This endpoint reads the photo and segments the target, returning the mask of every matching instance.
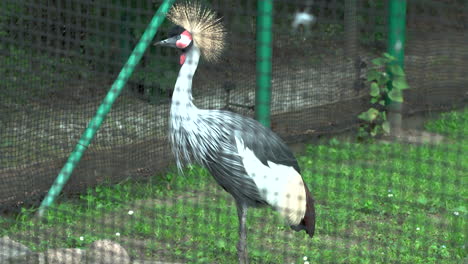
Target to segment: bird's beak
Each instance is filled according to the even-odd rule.
[[[163,46],[176,48],[177,46],[176,47],[177,36],[176,36],[154,43],[154,45],[159,46]]]

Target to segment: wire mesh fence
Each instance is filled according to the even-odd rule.
[[[38,207],[152,18],[163,1],[127,0],[2,0],[0,6],[0,90],[0,263],[238,263],[238,220],[235,199],[228,193],[230,187],[215,177],[216,167],[187,166],[182,174],[177,171],[169,141],[170,109],[180,75],[180,51],[155,45],[148,49],[55,203],[41,219],[35,217]],[[468,3],[457,0],[408,0],[406,16],[405,75],[410,88],[403,93],[403,133],[397,138],[382,135],[368,140],[357,136],[367,124],[357,116],[372,107],[369,78],[371,70],[383,71],[371,62],[387,50],[389,1],[353,0],[273,1],[271,96],[271,128],[294,149],[302,179],[315,200],[316,234],[312,239],[304,232],[294,232],[278,211],[265,208],[249,209],[247,216],[247,244],[250,263],[461,263],[466,260],[466,218],[467,126]],[[201,2],[219,14],[226,31],[225,48],[217,63],[201,59],[193,79],[193,102],[199,109],[222,109],[253,118],[256,108],[257,64],[257,0],[207,0]],[[280,159],[281,152],[269,157],[258,157],[263,141],[272,141],[256,130],[252,146],[242,141],[255,155],[243,161]],[[166,20],[158,30],[155,41],[167,38],[174,23]],[[265,161],[255,165],[275,175],[283,169]],[[279,195],[257,194],[259,203],[274,203]],[[210,162],[218,163],[230,157],[216,153]],[[208,130],[215,133],[222,124],[214,120]],[[228,115],[220,118],[230,130]],[[280,184],[272,180],[270,192]],[[230,147],[240,147],[231,138]],[[247,130],[241,119],[240,130]],[[253,181],[261,189],[262,181]]]

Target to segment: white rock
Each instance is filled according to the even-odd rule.
[[[25,255],[31,254],[32,252],[29,248],[24,245],[20,243],[10,239],[10,238],[6,236],[1,238],[0,239],[0,263],[6,263],[8,259],[20,256]]]
[[[88,264],[130,264],[130,258],[126,250],[119,244],[109,240],[99,240],[92,243],[86,255],[87,261]]]
[[[45,252],[45,257],[48,261],[45,263],[52,264],[78,264],[83,263],[84,257],[84,250],[78,249],[73,249],[69,248],[71,249],[50,249]]]

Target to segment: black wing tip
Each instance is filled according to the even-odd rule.
[[[313,238],[315,233],[315,221],[314,217],[312,221],[308,221],[311,219],[308,219],[304,218],[299,225],[292,225],[290,226],[294,231],[299,232],[303,230],[308,234],[310,238]]]
[[[309,228],[308,228],[306,224],[300,223],[302,224],[296,225],[292,225],[290,226],[294,231],[299,232],[303,230],[308,234],[310,238],[313,238],[315,231],[315,227]]]

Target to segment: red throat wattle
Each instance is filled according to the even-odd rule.
[[[180,56],[180,65],[183,65],[186,59],[186,54],[184,53],[183,52]]]

